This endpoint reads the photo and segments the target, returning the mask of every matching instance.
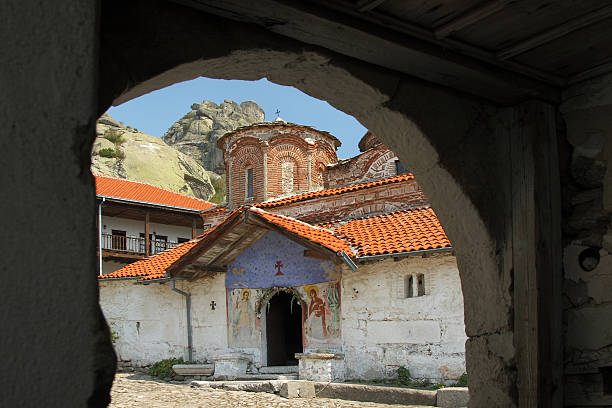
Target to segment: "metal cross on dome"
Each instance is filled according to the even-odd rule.
[[[274,119],[278,119],[280,115],[280,110],[277,109],[275,113],[276,114],[276,118]]]
[[[276,265],[275,263],[274,267],[277,268],[277,273],[273,276],[280,276],[285,274],[281,271],[281,267],[285,267],[284,266],[280,260],[277,260]]]

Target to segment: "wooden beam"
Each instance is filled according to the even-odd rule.
[[[528,407],[554,407],[563,405],[562,281],[562,269],[560,187],[554,107],[540,102],[529,102],[516,108],[510,148],[512,171],[512,259],[514,275],[514,330],[518,379],[518,405]]]
[[[379,6],[387,0],[366,0],[358,3],[357,8],[359,12],[364,12],[372,10],[377,7]]]
[[[192,230],[191,237],[192,239],[196,237],[197,236],[196,227],[196,218],[192,218]]]
[[[245,241],[252,238],[252,233],[254,233],[255,228],[251,228],[246,231],[239,239],[235,241],[231,244],[223,251],[218,255],[208,262],[208,263],[212,265],[216,263],[230,253],[236,248],[241,245]]]
[[[443,24],[434,30],[436,38],[441,39],[446,37],[452,33],[467,27],[503,9],[507,4],[508,0],[495,0],[484,3],[480,6],[467,11],[456,18]]]
[[[603,63],[579,73],[573,76],[568,79],[568,85],[570,85],[603,75],[612,72],[612,60],[607,62]]]
[[[145,211],[145,226],[144,230],[145,240],[145,255],[147,258],[150,254],[150,236],[149,238],[150,230],[150,215],[149,211]]]
[[[544,44],[560,38],[574,31],[588,26],[605,19],[612,17],[612,5],[608,5],[597,10],[566,22],[551,29],[512,45],[498,52],[497,55],[499,59],[508,59],[528,51]]]
[[[441,43],[432,32],[416,27],[414,33],[407,36],[390,29],[387,24],[379,21],[377,27],[357,21],[347,14],[355,13],[360,19],[373,12],[361,13],[356,10],[354,3],[338,0],[333,2],[318,0],[311,2],[283,2],[275,0],[262,0],[255,2],[245,2],[241,0],[226,0],[222,2],[211,0],[173,0],[187,6],[230,19],[258,25],[270,31],[308,44],[325,48],[337,53],[369,63],[487,99],[502,105],[511,105],[528,99],[535,98],[556,103],[560,102],[560,91],[554,87],[504,68],[494,54],[474,50],[474,46],[464,44],[464,48],[472,50],[480,60],[456,52],[459,46],[456,42]],[[333,8],[344,8],[335,14]],[[547,75],[540,73],[541,78]]]
[[[166,269],[170,276],[174,277],[178,276],[178,272],[196,260],[200,255],[203,252],[215,244],[216,240],[228,230],[243,222],[245,218],[244,213],[236,212],[235,214],[229,217],[217,228],[209,233],[205,238],[201,240],[184,255],[178,260]]]
[[[306,257],[324,260],[329,260],[329,257],[326,256],[316,251],[315,251],[308,249],[306,250],[304,250],[304,257]]]

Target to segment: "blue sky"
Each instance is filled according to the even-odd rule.
[[[367,130],[354,118],[334,108],[326,102],[313,98],[294,88],[271,83],[265,79],[255,81],[221,80],[205,78],[199,78],[180,83],[147,94],[110,109],[108,113],[116,119],[150,135],[161,137],[173,123],[189,111],[192,103],[210,100],[218,104],[227,98],[239,103],[249,100],[255,101],[264,109],[267,121],[274,120],[276,110],[280,110],[280,115],[285,121],[311,126],[317,129],[330,132],[342,142],[342,146],[337,150],[339,158],[351,157],[359,153],[357,143]]]

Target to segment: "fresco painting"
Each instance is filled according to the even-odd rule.
[[[226,287],[231,289],[240,288],[296,287],[309,284],[313,284],[340,279],[341,275],[341,267],[333,262],[304,256],[306,248],[278,233],[271,231],[238,256],[228,267],[228,272],[226,276]]]
[[[332,281],[323,283],[311,285],[305,285],[298,290],[304,295],[305,303],[303,310],[304,347],[315,347],[339,345],[341,338],[340,316],[341,306],[341,293],[339,281]]]
[[[268,288],[279,287],[293,287],[298,291],[304,301],[303,310],[304,347],[328,347],[340,344],[341,338],[340,320],[341,300],[340,282],[342,275],[342,266],[329,261],[303,256],[306,248],[278,233],[271,231],[237,257],[228,267],[226,279],[229,346],[239,348],[255,348],[261,346],[261,320],[257,317],[255,309],[258,301]]]
[[[259,347],[261,329],[260,320],[256,318],[255,311],[255,298],[258,292],[244,287],[243,289],[227,290],[228,308],[228,334],[230,347]]]

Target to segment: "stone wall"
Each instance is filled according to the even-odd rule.
[[[380,144],[350,159],[343,160],[336,164],[328,166],[327,170],[324,174],[324,183],[326,188],[330,188],[366,182],[393,176],[397,174],[396,167],[397,156],[385,146]]]
[[[437,255],[426,258],[409,257],[397,262],[390,259],[363,264],[354,272],[345,269],[342,283],[341,334],[337,345],[331,340],[319,343],[317,347],[307,347],[307,353],[322,348],[343,353],[347,379],[377,379],[393,377],[399,365],[406,366],[415,377],[441,381],[453,381],[465,372],[465,334],[463,322],[463,304],[455,257],[448,255]],[[181,295],[172,291],[169,284],[134,285],[134,280],[101,281],[100,287],[101,305],[107,319],[119,337],[115,345],[118,358],[125,367],[143,367],[162,359],[173,357],[188,358],[185,301]],[[242,352],[250,355],[255,366],[265,365],[265,339],[258,340],[251,345],[228,347],[228,317],[225,284],[226,274],[219,274],[212,278],[191,282],[177,281],[177,288],[192,294],[193,358],[201,362],[211,362],[214,357],[234,352]],[[414,297],[406,298],[407,275],[424,276],[425,290],[424,296],[418,296],[415,283]],[[266,326],[263,318],[255,331],[259,337]],[[214,311],[210,305],[213,300],[217,304]],[[301,293],[304,299],[308,299],[307,293]]]
[[[312,223],[323,221],[356,217],[385,212],[389,212],[413,206],[421,206],[430,204],[415,179],[391,184],[376,186],[360,190],[347,192],[340,195],[335,195],[311,199],[305,202],[298,202],[277,207],[265,208],[266,211],[282,214]]]
[[[178,357],[188,358],[185,300],[183,296],[172,291],[169,283],[144,285],[135,284],[135,280],[100,281],[100,300],[105,317],[119,336],[114,346],[119,360],[128,361],[134,366],[145,366],[165,358]],[[192,294],[193,359],[197,361],[210,362],[213,355],[227,353],[227,333],[224,273],[209,279],[204,279],[189,283],[177,280],[177,288]],[[215,301],[215,310],[211,310],[211,301]]]
[[[612,310],[612,229],[610,224],[612,213],[612,104],[612,74],[604,77],[578,84],[566,90],[561,108],[565,122],[566,140],[563,165],[564,217],[563,221],[564,243],[564,281],[565,365],[565,404],[571,406],[609,406],[612,402],[610,387],[612,383],[612,325],[610,321]]]
[[[405,366],[414,377],[442,381],[456,380],[466,371],[465,360],[465,340],[463,296],[455,257],[446,253],[425,258],[419,257],[408,257],[398,261],[389,259],[361,264],[356,272],[345,271],[342,283],[343,291],[343,351],[345,356],[346,378],[390,378],[396,374],[398,366]],[[420,274],[424,275],[425,293],[422,297],[415,290],[413,297],[406,297],[406,278],[411,275],[415,278]]]

